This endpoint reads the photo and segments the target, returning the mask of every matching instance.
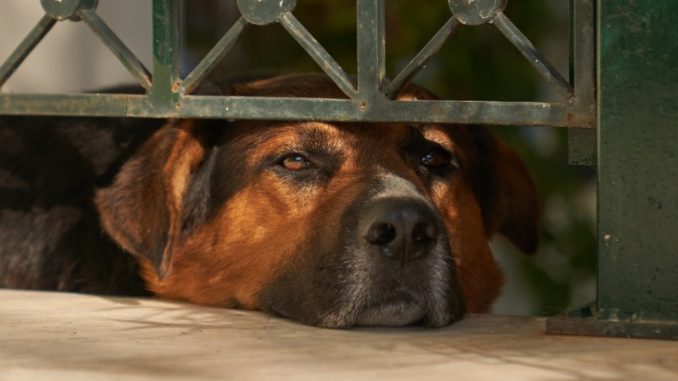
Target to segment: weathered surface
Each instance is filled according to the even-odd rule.
[[[438,330],[416,328],[382,329],[328,330],[304,326],[258,313],[208,308],[147,299],[113,298],[83,295],[2,290],[0,294],[0,380],[224,380],[292,379],[297,380],[425,380],[429,379],[516,380],[579,380],[583,379],[626,380],[678,380],[678,342],[662,341],[547,336],[543,334],[544,319],[534,318],[475,315],[454,326]]]
[[[678,156],[676,146],[678,139],[676,94],[678,87],[678,3],[670,0],[646,2],[605,0],[600,2],[600,62],[599,85],[600,92],[598,142],[598,309],[602,319],[635,321],[654,320],[678,323],[678,288],[675,283],[678,270],[678,237],[675,233],[678,227]]]

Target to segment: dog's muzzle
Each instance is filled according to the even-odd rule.
[[[393,174],[377,177],[378,189],[360,205],[355,231],[353,233],[349,276],[346,280],[345,287],[347,298],[344,302],[342,311],[331,316],[358,325],[400,326],[421,322],[430,326],[444,326],[461,317],[463,313],[463,306],[456,282],[448,238],[442,219],[431,201],[410,182]]]
[[[418,323],[432,327],[441,327],[461,318],[464,312],[464,302],[457,279],[448,235],[442,217],[430,199],[411,182],[392,174],[373,177],[373,183],[365,185],[366,192],[342,211],[340,230],[330,224],[320,224],[314,227],[309,243],[304,246],[306,255],[294,263],[261,293],[260,300],[265,310],[310,324],[331,328],[346,328],[354,326],[400,326]]]

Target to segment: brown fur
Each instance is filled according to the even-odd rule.
[[[429,200],[442,219],[456,274],[452,282],[458,284],[466,311],[486,313],[499,293],[504,279],[487,243],[495,233],[502,233],[527,253],[535,251],[537,243],[537,194],[526,167],[515,153],[479,127],[428,125],[245,121],[233,122],[188,120],[170,121],[152,134],[121,167],[112,183],[97,190],[95,201],[103,228],[122,249],[136,256],[147,288],[160,297],[216,306],[280,311],[280,307],[267,306],[263,296],[272,285],[292,279],[301,283],[289,287],[291,302],[311,314],[329,309],[341,295],[318,295],[323,286],[332,291],[335,286],[322,284],[347,278],[336,274],[349,268],[331,253],[343,248],[337,234],[357,228],[346,226],[346,217],[355,215],[379,172],[393,174],[415,187],[417,192]],[[309,75],[277,77],[222,89],[222,93],[259,96],[343,98],[343,94],[325,77]],[[413,134],[454,154],[459,168],[443,179],[428,178],[404,156],[402,144]],[[300,180],[281,170],[272,160],[283,152],[312,151],[316,145],[323,154],[323,172],[312,181]],[[411,84],[399,95],[399,100],[436,99],[432,94]],[[303,321],[320,324],[311,317],[303,317]],[[316,301],[301,300],[312,294]],[[316,274],[305,280],[307,270]],[[305,293],[296,295],[302,283]]]

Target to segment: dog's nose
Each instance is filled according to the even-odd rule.
[[[365,212],[361,226],[362,237],[371,245],[377,248],[382,255],[387,258],[401,261],[403,264],[411,260],[423,257],[429,252],[431,247],[438,239],[441,229],[438,220],[430,207],[423,202],[415,199],[381,199],[370,204]]]

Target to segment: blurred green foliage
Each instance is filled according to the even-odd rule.
[[[541,249],[535,257],[525,257],[501,241],[493,246],[511,263],[512,277],[518,277],[529,295],[514,295],[514,298],[532,298],[528,306],[512,310],[510,300],[500,312],[511,313],[554,314],[574,305],[586,303],[595,297],[595,172],[589,168],[569,166],[567,160],[567,133],[565,129],[545,128],[496,127],[494,131],[520,152],[535,176],[540,191],[543,208]],[[417,83],[432,90],[443,98],[461,100],[469,99],[518,101],[558,99],[516,49],[491,24],[477,27],[460,27],[444,48],[415,79]],[[231,77],[243,74],[320,71],[317,66],[279,24],[248,29],[216,73],[217,77]],[[446,0],[420,2],[409,0],[387,0],[386,31],[387,75],[394,76],[451,15]],[[569,41],[569,8],[566,0],[511,0],[505,13],[566,77],[568,73]],[[356,72],[355,0],[299,0],[295,15],[350,75]],[[234,0],[191,0],[186,14],[188,66],[195,64],[216,42],[238,16]]]

